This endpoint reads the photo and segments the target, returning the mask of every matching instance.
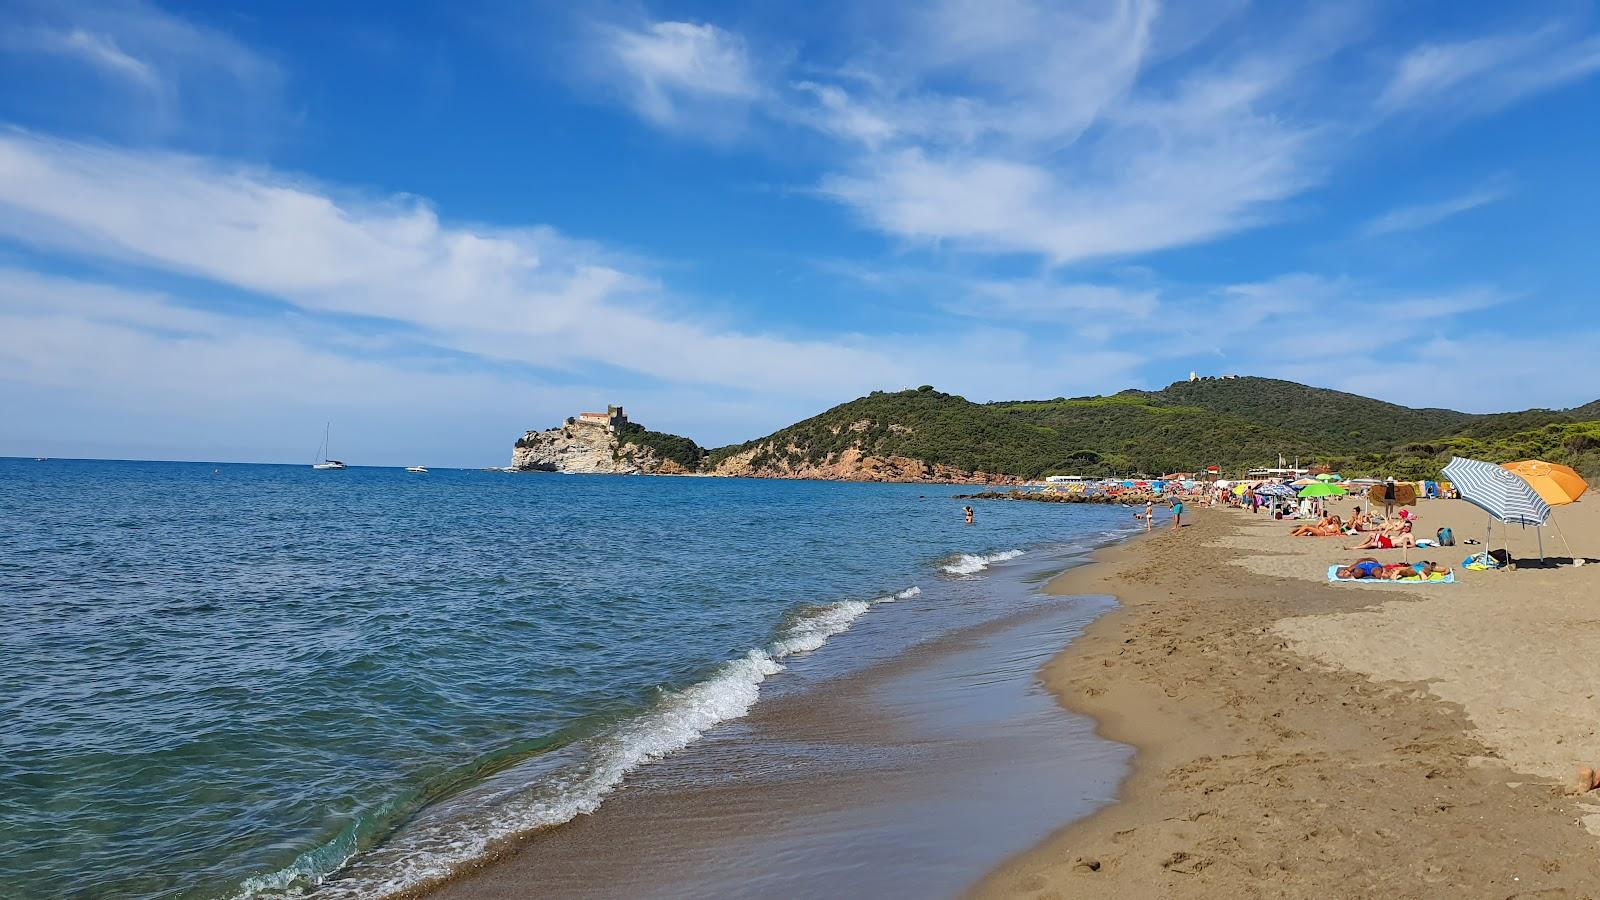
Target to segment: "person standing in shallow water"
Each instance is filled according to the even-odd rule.
[[[965,523],[969,525],[973,524],[974,520],[974,514],[973,507],[969,506],[963,506]]]
[[[1145,527],[1146,531],[1152,530],[1154,517],[1153,513],[1154,505],[1154,500],[1147,500],[1143,516],[1144,516]]]

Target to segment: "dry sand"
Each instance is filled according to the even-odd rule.
[[[1001,867],[973,891],[982,897],[1357,896],[1437,897],[1600,896],[1600,849],[1582,820],[1600,813],[1595,796],[1569,797],[1564,787],[1580,766],[1600,766],[1600,628],[1600,565],[1485,573],[1458,570],[1468,546],[1423,551],[1417,556],[1458,565],[1455,585],[1327,584],[1326,565],[1368,554],[1342,550],[1347,538],[1289,538],[1286,523],[1231,510],[1196,510],[1193,525],[1107,551],[1100,564],[1066,573],[1049,586],[1058,593],[1113,593],[1122,603],[1044,669],[1045,681],[1067,707],[1096,717],[1105,736],[1135,745],[1139,753],[1119,802]],[[1459,540],[1483,536],[1484,516],[1464,503],[1434,500],[1421,505],[1419,535],[1450,524]],[[1556,512],[1573,548],[1600,556],[1600,501]],[[1513,553],[1533,556],[1533,533],[1511,533]],[[1546,552],[1568,552],[1547,534]]]

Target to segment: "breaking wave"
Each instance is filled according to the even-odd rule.
[[[382,817],[363,818],[330,841],[280,870],[244,881],[234,900],[311,896],[321,898],[382,898],[421,888],[444,879],[488,853],[500,841],[538,829],[555,826],[594,811],[631,771],[683,749],[717,724],[745,716],[758,698],[764,679],[783,670],[781,660],[820,649],[830,638],[845,631],[875,604],[917,597],[921,588],[913,587],[873,600],[846,600],[810,608],[795,615],[768,645],[721,664],[706,680],[663,693],[653,707],[587,743],[580,761],[529,784],[518,785],[493,796],[485,815],[460,818],[418,816],[416,822],[378,846],[359,854],[360,837],[374,829]]]
[[[960,554],[941,567],[942,571],[954,575],[973,575],[986,569],[992,564],[1012,559],[1022,555],[1024,551],[1016,549],[1012,549],[986,555],[972,554]]]

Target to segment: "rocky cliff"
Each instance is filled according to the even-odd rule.
[[[849,481],[912,483],[1019,484],[1025,480],[1015,476],[974,471],[899,455],[872,455],[857,447],[849,447],[815,461],[808,459],[798,447],[790,446],[777,451],[769,444],[760,444],[720,459],[706,468],[707,473],[721,476]]]
[[[650,447],[635,443],[621,443],[614,434],[602,427],[584,424],[568,424],[564,426],[543,431],[528,431],[515,444],[511,464],[512,468],[525,471],[546,471],[585,474],[682,474],[686,469],[672,460],[659,457]]]

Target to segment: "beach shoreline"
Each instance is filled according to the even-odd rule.
[[[985,610],[974,624],[877,655],[846,678],[824,673],[881,641],[875,632],[902,632],[910,621],[865,615],[817,658],[798,659],[775,693],[688,747],[639,769],[591,815],[505,840],[455,873],[396,896],[462,898],[514,897],[537,886],[543,897],[739,895],[741,884],[760,885],[777,894],[917,889],[924,896],[956,896],[1001,861],[1109,800],[1126,767],[1128,748],[1096,738],[1089,719],[1064,713],[1049,694],[1037,690],[1036,670],[1112,604],[1109,598],[1050,597],[1040,588],[1063,571],[1084,564],[1091,549],[1062,547],[992,555],[997,568],[975,577],[947,567],[941,584],[922,584],[939,605],[919,612],[904,602],[886,608],[915,616]],[[974,815],[993,824],[976,840],[965,823]]]
[[[1522,758],[1514,745],[1493,743],[1477,704],[1440,700],[1433,679],[1454,677],[1448,655],[1432,654],[1405,681],[1362,670],[1361,641],[1320,639],[1335,627],[1364,635],[1386,631],[1384,616],[1471,595],[1427,586],[1333,586],[1285,572],[1326,572],[1325,559],[1353,555],[1332,542],[1288,538],[1286,523],[1234,510],[1198,510],[1191,525],[1102,549],[1092,564],[1065,571],[1045,588],[1053,593],[1115,596],[1119,602],[1041,669],[1041,679],[1067,710],[1095,718],[1098,735],[1136,748],[1135,757],[1114,803],[1061,829],[1041,844],[999,866],[969,892],[975,897],[1359,896],[1506,896],[1541,890],[1560,897],[1600,894],[1600,877],[1585,863],[1596,846],[1580,824],[1588,801],[1567,797],[1557,773],[1507,765]],[[1563,569],[1581,597],[1592,571]],[[1562,699],[1556,690],[1539,699],[1543,708]],[[1481,580],[1492,589],[1515,584]]]

